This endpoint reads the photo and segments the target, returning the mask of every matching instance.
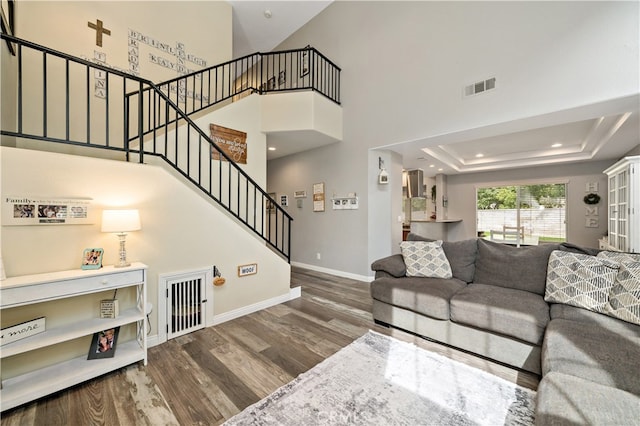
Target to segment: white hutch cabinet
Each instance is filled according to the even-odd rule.
[[[131,266],[119,268],[108,266],[95,270],[73,270],[13,277],[0,281],[0,305],[3,323],[11,321],[11,317],[26,319],[46,316],[45,332],[4,344],[0,348],[2,386],[0,390],[1,410],[6,410],[139,361],[147,363],[146,290],[146,265],[133,262]],[[95,333],[115,327],[122,327],[113,358],[87,360],[91,338]],[[119,289],[120,311],[116,318],[100,318],[99,299],[112,294]],[[131,328],[129,338],[122,332],[124,328]],[[78,341],[77,350],[71,343]]]
[[[614,250],[636,253],[640,252],[640,155],[625,157],[604,171],[608,178],[608,247]]]

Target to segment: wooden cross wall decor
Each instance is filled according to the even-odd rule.
[[[96,45],[100,47],[102,47],[102,34],[111,35],[111,31],[110,30],[103,27],[103,23],[101,20],[97,19],[97,24],[91,23],[93,22],[88,22],[88,27],[92,28],[92,29],[96,30]]]

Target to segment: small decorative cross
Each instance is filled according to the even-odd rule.
[[[102,21],[98,19],[97,24],[91,23],[93,22],[88,22],[88,27],[92,28],[92,29],[96,30],[96,45],[102,47],[102,35],[104,34],[108,35],[112,35],[110,30],[103,27],[103,23]]]

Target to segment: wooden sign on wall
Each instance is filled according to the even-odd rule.
[[[215,143],[232,159],[237,163],[242,164],[247,164],[247,156],[246,133],[236,130],[213,124],[210,124],[210,136]],[[212,148],[212,159],[227,161],[224,157],[220,155],[218,151],[214,148]]]

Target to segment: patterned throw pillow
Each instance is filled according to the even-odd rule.
[[[614,285],[619,267],[619,263],[603,258],[582,254],[555,250],[551,253],[547,270],[547,279],[545,293],[545,301],[552,303],[561,303],[587,309],[596,312],[605,313],[609,300],[609,294]]]
[[[406,276],[417,277],[452,278],[452,271],[448,260],[442,248],[442,240],[432,242],[420,241],[404,241],[400,244],[402,254],[406,267]]]
[[[611,291],[609,303],[605,312],[610,316],[632,323],[640,325],[640,254],[636,254],[612,252],[605,252],[598,253],[598,257],[604,258],[620,262],[621,266],[616,278],[616,281]]]

